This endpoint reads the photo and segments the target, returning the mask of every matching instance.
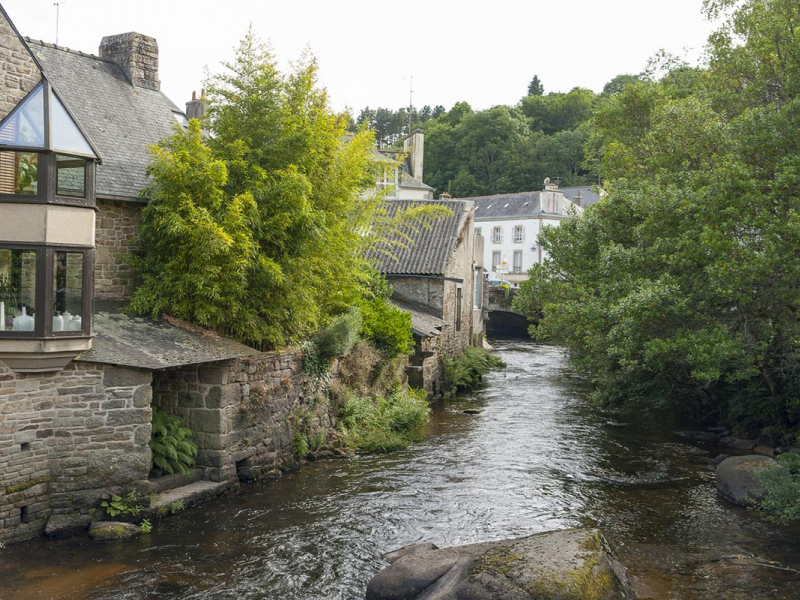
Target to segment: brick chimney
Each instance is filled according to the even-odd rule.
[[[102,59],[115,63],[120,66],[135,86],[157,91],[160,90],[160,82],[158,76],[158,46],[155,38],[132,32],[123,34],[103,37],[100,45],[99,54]]]
[[[205,97],[205,90],[201,90],[200,98],[198,99],[195,91],[192,92],[192,99],[186,103],[186,114],[189,119],[195,119],[202,120],[208,108],[208,104]]]

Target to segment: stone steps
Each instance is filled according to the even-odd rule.
[[[216,482],[200,480],[192,482],[182,486],[171,489],[159,494],[154,500],[149,508],[146,512],[150,514],[157,514],[161,511],[176,512],[174,508],[177,502],[182,503],[181,509],[217,496],[230,489],[236,485],[229,482]]]
[[[180,473],[172,474],[150,479],[148,481],[154,492],[160,494],[169,490],[184,486],[203,479],[203,469],[196,468],[191,470],[190,475],[184,475]]]

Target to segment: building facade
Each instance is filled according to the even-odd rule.
[[[490,279],[504,280],[514,283],[526,280],[528,270],[535,264],[541,264],[548,256],[538,243],[538,237],[544,228],[558,226],[563,220],[581,216],[584,209],[571,202],[556,186],[550,184],[542,191],[507,194],[468,198],[475,203],[475,231],[482,236],[484,241],[483,262]]]
[[[483,337],[483,268],[481,252],[482,241],[475,235],[473,202],[460,200],[387,200],[388,212],[393,213],[422,205],[434,205],[449,209],[452,216],[432,220],[428,226],[407,226],[401,236],[370,249],[367,258],[387,279],[393,288],[393,300],[399,307],[412,314],[412,327],[417,344],[416,354],[411,364],[419,368],[419,379],[410,374],[410,383],[416,387],[424,388],[429,394],[436,395],[441,391],[442,356],[452,356],[470,345],[481,345]]]

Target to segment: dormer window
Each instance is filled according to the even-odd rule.
[[[15,371],[28,372],[56,371],[62,369],[79,353],[91,347],[91,318],[94,253],[94,166],[100,159],[90,142],[46,78],[0,122],[0,359]]]

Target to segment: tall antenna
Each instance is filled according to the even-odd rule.
[[[409,126],[408,134],[411,135],[412,131],[412,115],[411,115],[413,104],[413,74],[410,78],[409,104],[408,112]]]
[[[60,9],[60,5],[66,3],[67,0],[59,0],[53,3],[57,9],[56,28],[55,45],[58,46],[59,25]]]

